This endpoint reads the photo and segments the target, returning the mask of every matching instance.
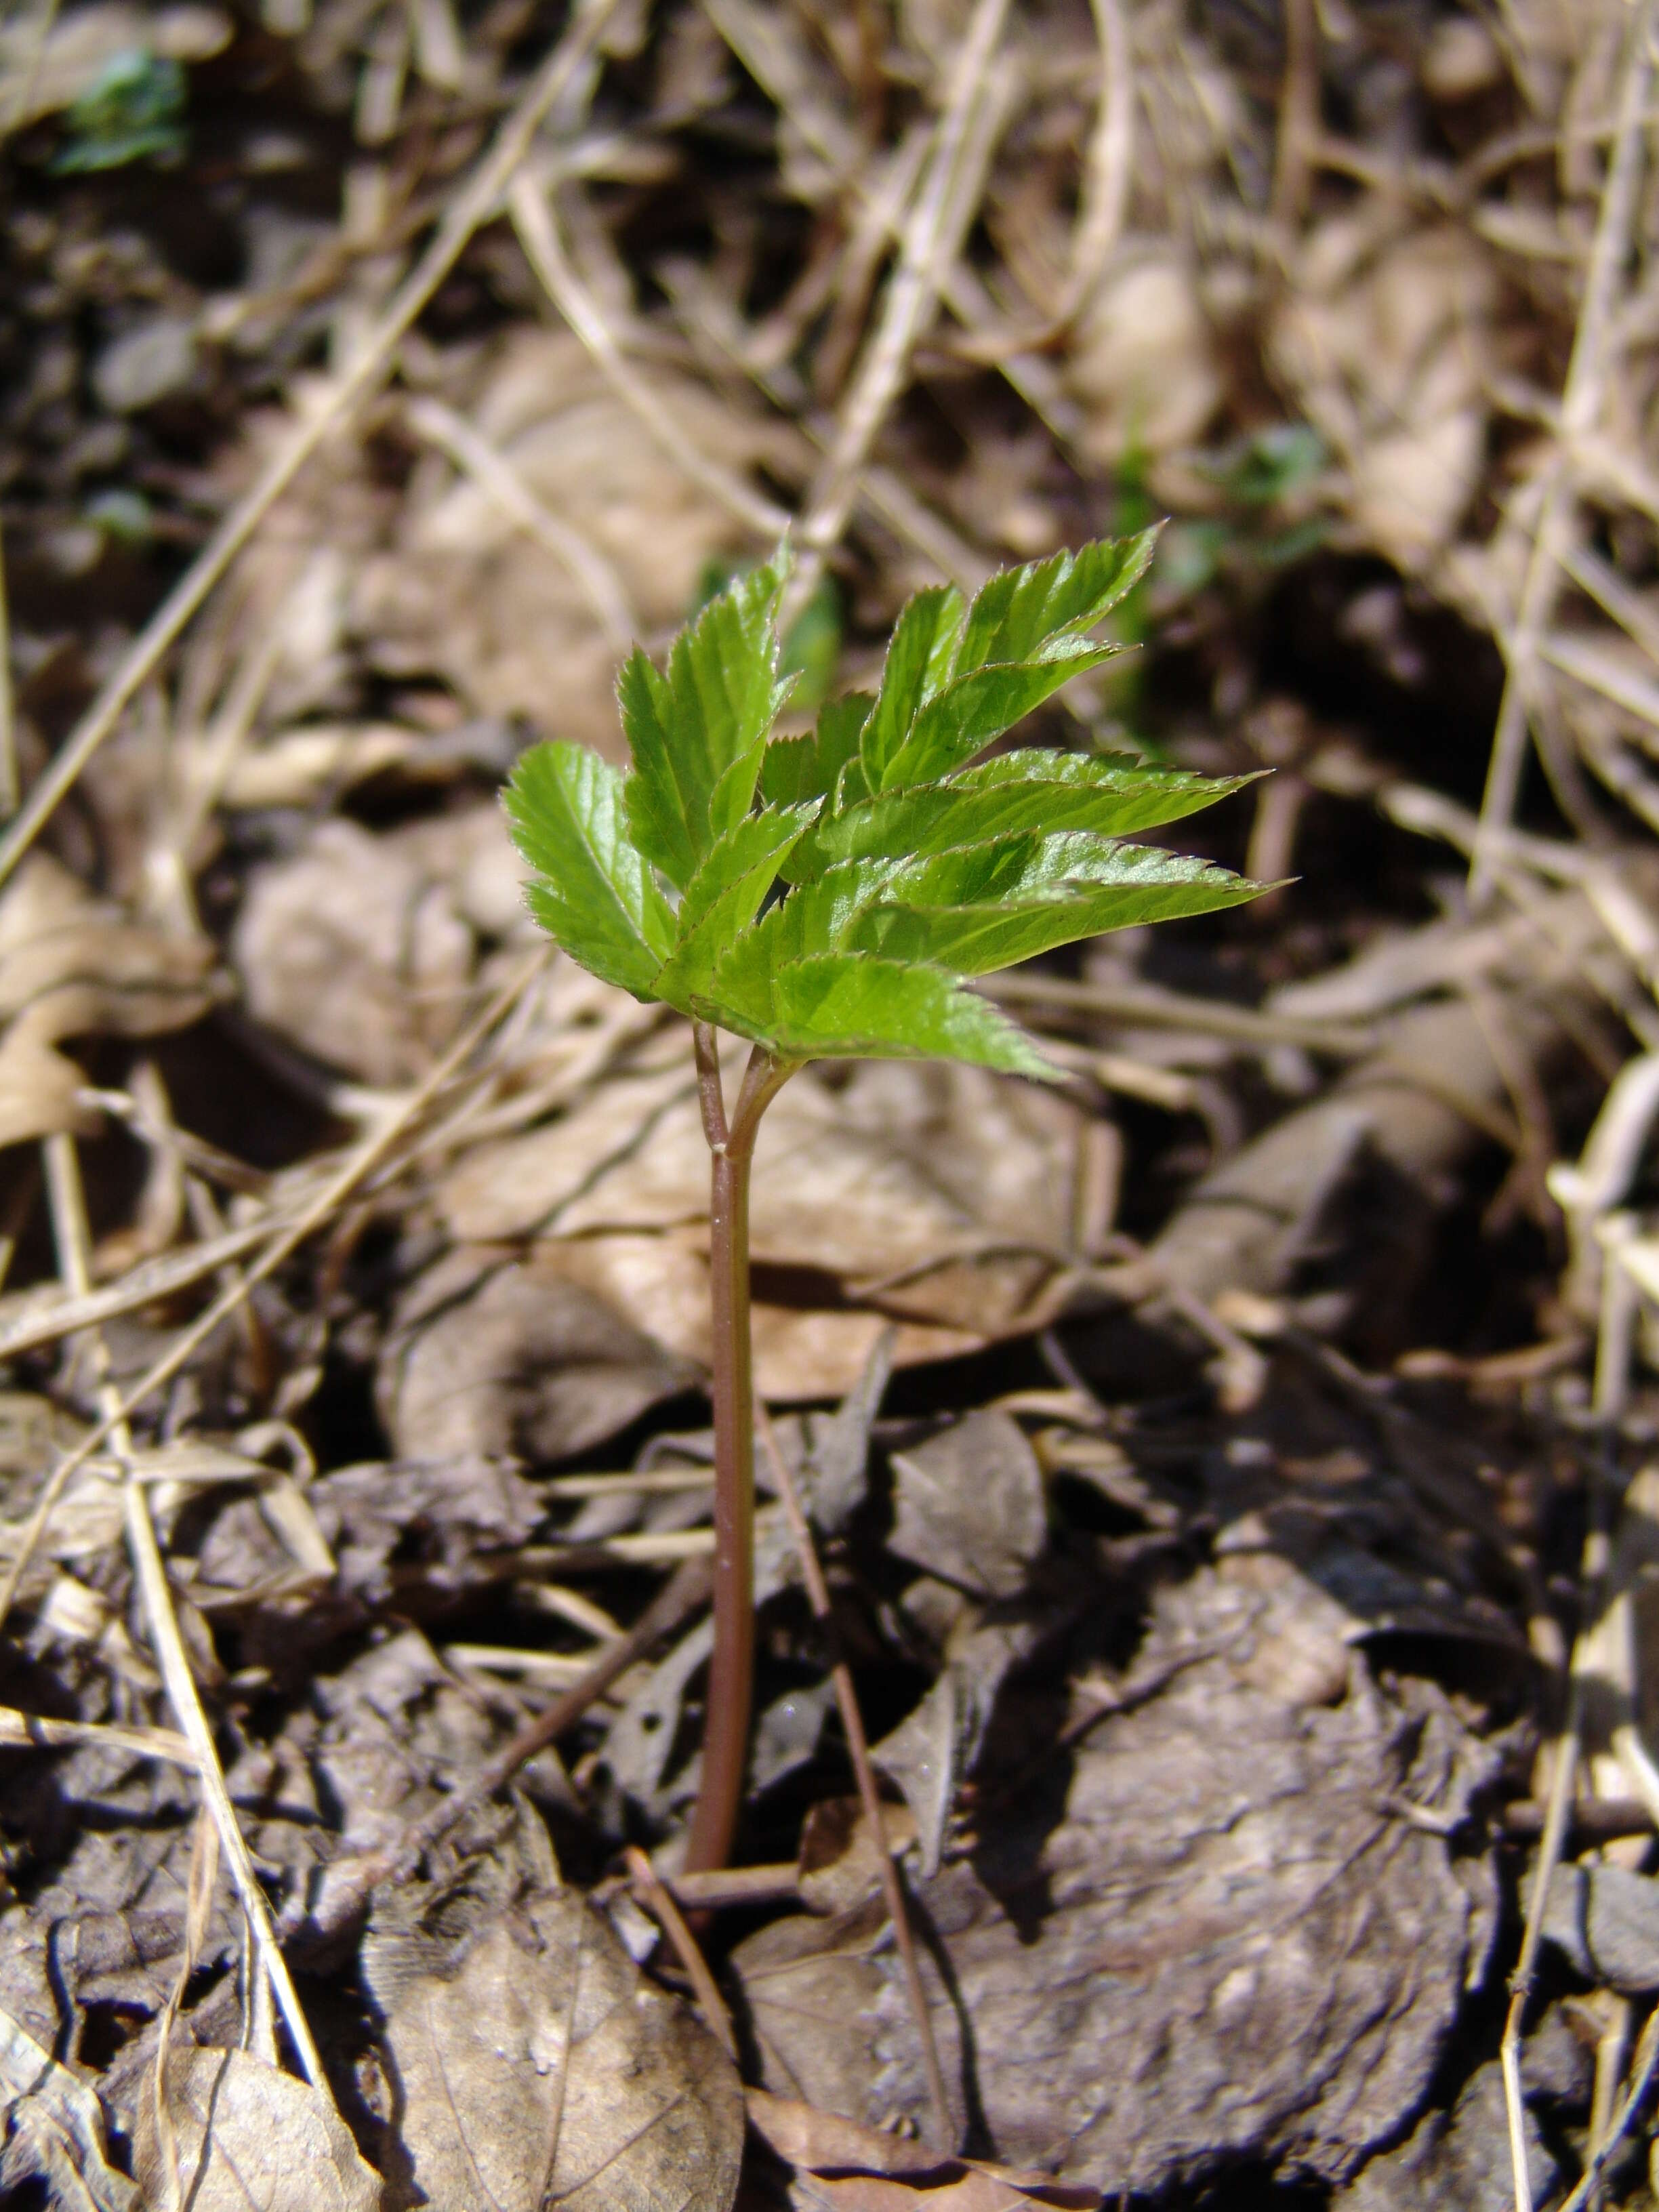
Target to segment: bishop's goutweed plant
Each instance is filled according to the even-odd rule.
[[[617,697],[634,765],[624,774],[574,743],[541,744],[521,758],[504,796],[535,916],[567,952],[601,978],[691,1018],[704,1126],[712,1155],[711,1305],[716,1462],[714,1618],[702,1775],[686,1865],[706,1870],[725,1864],[742,1798],[752,1681],[753,1411],[749,1314],[748,1190],[756,1133],[765,1108],[790,1075],[815,1058],[946,1057],[1038,1079],[1054,1074],[1031,1040],[964,981],[1091,934],[1237,904],[1261,888],[1212,865],[1122,840],[1211,804],[1236,783],[1148,767],[1129,759],[1024,748],[975,759],[1066,683],[1117,650],[1088,635],[1146,570],[1152,533],[996,574],[969,603],[952,586],[922,591],[899,616],[877,691],[832,700],[809,735],[774,736],[790,686],[781,679],[777,618],[788,555],[731,582],[675,640],[663,671],[636,648],[620,672]],[[715,1046],[721,1029],[751,1042],[745,1072],[728,1115]]]

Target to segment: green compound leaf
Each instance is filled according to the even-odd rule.
[[[531,912],[561,946],[593,973],[647,1000],[655,997],[654,980],[674,941],[673,914],[623,827],[624,778],[583,745],[557,743],[538,745],[520,757],[502,798],[518,852],[534,873],[526,892]]]
[[[969,606],[951,587],[920,594],[900,617],[876,696],[858,693],[824,706],[810,736],[771,738],[781,702],[776,618],[787,555],[729,585],[678,638],[662,672],[636,652],[623,671],[618,693],[636,765],[626,779],[578,748],[547,745],[525,757],[506,796],[516,839],[537,876],[528,893],[534,911],[567,950],[609,981],[756,1040],[783,1060],[860,1055],[958,1058],[1037,1075],[1054,1072],[999,1010],[963,987],[964,980],[1104,931],[1231,907],[1266,889],[1200,860],[1125,842],[1126,836],[1185,817],[1251,779],[1208,779],[1116,759],[1025,749],[968,763],[1063,684],[1114,650],[1085,635],[1145,571],[1151,533],[1120,545],[1094,545],[993,579]]]
[[[715,839],[743,819],[751,806],[767,736],[787,692],[776,678],[780,650],[775,617],[789,563],[782,551],[771,563],[732,580],[676,639],[665,672],[636,647],[617,678],[618,702],[635,767],[627,791],[628,822],[637,848],[678,890],[685,890]]]
[[[804,805],[779,810],[769,808],[747,817],[718,838],[690,884],[678,915],[674,952],[654,981],[654,994],[683,1011],[690,1012],[692,999],[708,991],[716,962],[741,933],[749,929],[778,875],[781,861],[811,824],[821,802],[814,800]]]
[[[1052,657],[1024,664],[988,665],[956,678],[921,708],[903,744],[886,765],[879,788],[888,790],[936,781],[960,767],[1050,697],[1072,678],[1119,653],[1121,647],[1069,640]]]
[[[845,942],[888,957],[933,963],[964,975],[986,974],[1090,935],[1220,909],[1247,902],[1269,888],[1207,863],[1151,848],[1109,844],[1095,855],[1065,861],[1060,854],[1038,854],[1021,871],[1006,860],[987,874],[973,868],[929,877],[933,860],[902,872],[860,909],[844,933]],[[999,887],[976,894],[975,884],[988,880]],[[938,860],[977,859],[977,855],[945,854]],[[1072,841],[1060,837],[1046,842],[1060,847]]]
[[[781,1057],[804,1060],[821,1057],[952,1058],[1012,1073],[1052,1079],[1057,1073],[1030,1039],[994,1007],[937,969],[853,953],[824,953],[798,959],[770,971],[759,969],[745,947],[738,946],[716,972],[716,991],[723,1007],[739,999],[757,1018],[744,1028]]]
[[[966,611],[963,595],[954,586],[946,586],[916,593],[901,612],[884,661],[881,687],[874,708],[860,734],[860,755],[866,788],[878,791],[890,781],[890,764],[899,755],[921,708],[949,681]]]
[[[762,794],[769,804],[782,805],[832,796],[844,768],[857,757],[861,731],[876,702],[870,694],[854,692],[824,705],[819,714],[816,732],[797,738],[773,740],[766,748],[761,775]]]
[[[996,574],[981,589],[969,611],[952,673],[957,675],[994,663],[1020,663],[1044,657],[1061,648],[1066,638],[1095,624],[1121,599],[1146,571],[1158,536],[1155,528],[1124,541],[1096,541],[1073,552],[1063,551],[1042,562]]]
[[[1001,755],[940,783],[878,795],[821,820],[790,856],[787,873],[801,881],[840,860],[894,854],[924,855],[1022,830],[1090,830],[1106,836],[1121,836],[1170,822],[1208,805],[1254,779],[1252,775],[1220,779],[1143,766],[1133,761],[1028,749]]]

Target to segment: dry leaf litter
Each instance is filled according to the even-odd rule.
[[[28,0],[1,25],[0,509],[8,660],[0,696],[0,2198],[21,2205],[951,2207],[1327,2203],[1345,2212],[1647,2203],[1659,1987],[1652,1124],[1659,1097],[1652,3],[906,0],[879,6],[264,0],[261,8]],[[676,1884],[708,1657],[707,1172],[684,1026],[537,951],[492,793],[525,743],[556,734],[619,753],[611,676],[629,641],[660,646],[714,580],[794,526],[800,699],[866,680],[908,591],[1168,515],[1123,661],[1048,713],[1038,738],[1272,775],[1215,818],[1218,855],[1295,883],[1259,909],[997,979],[1068,1072],[1052,1091],[941,1066],[817,1066],[783,1091],[762,1135],[754,1196],[756,1366],[781,1457],[761,1460],[761,1693],[740,1867]],[[884,1813],[854,1797],[836,1662],[857,1688]],[[784,1494],[799,1492],[828,1578],[825,1630]]]

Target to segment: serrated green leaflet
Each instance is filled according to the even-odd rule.
[[[884,787],[889,764],[900,751],[924,704],[937,695],[950,678],[966,611],[962,594],[952,586],[919,592],[902,611],[884,660],[881,686],[874,708],[860,731],[860,755],[865,783],[871,792]]]
[[[752,803],[765,742],[786,696],[776,678],[780,649],[775,623],[787,562],[782,557],[735,580],[714,598],[672,645],[666,670],[660,671],[636,647],[618,676],[618,704],[635,767],[627,789],[628,823],[636,847],[676,889],[685,890],[715,838],[743,820]]]
[[[1221,909],[1249,900],[1266,888],[1204,862],[1145,848],[1116,848],[1116,866],[1102,866],[1087,878],[1066,878],[990,901],[923,905],[878,898],[860,912],[845,933],[847,942],[890,957],[927,961],[968,976],[989,973],[1079,939],[1119,928]]]
[[[844,769],[857,755],[861,731],[876,702],[871,695],[855,692],[826,703],[821,710],[815,732],[802,737],[774,740],[766,747],[762,770],[762,795],[768,803],[780,805],[831,797]]]
[[[716,962],[739,933],[750,928],[777,875],[781,860],[810,824],[820,802],[814,800],[805,805],[777,810],[769,808],[746,818],[717,839],[690,882],[677,917],[673,954],[654,980],[654,994],[683,1011],[691,1012],[693,999],[708,993]]]
[[[623,832],[623,776],[584,746],[557,743],[537,747],[521,757],[504,793],[504,804],[520,852],[535,875],[526,889],[527,902],[538,921],[565,950],[603,979],[647,999],[674,939],[675,919],[640,854]]]
[[[976,596],[968,613],[952,673],[957,674],[993,663],[1022,663],[1055,650],[1061,641],[1101,620],[1144,574],[1156,545],[1156,529],[1125,541],[1100,541],[991,578]]]
[[[1113,647],[1085,635],[1144,573],[1152,534],[1117,544],[1095,544],[993,578],[969,605],[952,586],[920,593],[900,616],[876,696],[854,693],[824,705],[811,734],[778,738],[777,617],[787,556],[730,582],[679,635],[662,671],[636,650],[617,686],[635,766],[627,777],[567,745],[526,755],[507,796],[515,837],[538,878],[529,891],[534,911],[568,951],[608,980],[755,1040],[783,1061],[828,1054],[938,1054],[1035,1071],[1035,1051],[959,981],[1103,931],[1234,905],[1261,889],[1216,866],[1121,840],[1209,805],[1248,778],[1210,779],[1115,759],[1022,749],[971,765],[976,755]]]
[[[878,795],[825,818],[792,851],[784,872],[793,881],[805,881],[838,860],[900,852],[924,855],[1025,830],[1088,830],[1107,836],[1126,836],[1201,809],[1253,778],[1212,779],[1114,759],[1025,750],[1000,756],[937,784]]]
[[[927,965],[852,952],[821,953],[786,963],[761,976],[745,949],[738,946],[716,972],[716,990],[722,1005],[743,1000],[762,1018],[749,1031],[781,1059],[805,1060],[823,1057],[954,1058],[1012,1073],[1051,1078],[1056,1072],[1027,1036],[987,1000],[961,988],[949,974]]]
[[[1098,665],[1120,648],[1068,640],[1053,657],[1021,664],[987,665],[955,678],[921,708],[902,744],[886,764],[880,788],[886,790],[934,782],[958,768],[1028,715],[1074,676]]]

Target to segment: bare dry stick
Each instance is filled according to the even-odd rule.
[[[55,1749],[88,1745],[192,1768],[196,1764],[196,1753],[187,1739],[177,1731],[167,1729],[51,1719],[0,1705],[0,1745],[18,1748]]]
[[[1074,235],[1060,319],[1066,320],[1076,314],[1098,281],[1124,228],[1133,177],[1136,98],[1131,40],[1121,0],[1091,0],[1101,56],[1102,82],[1095,131],[1089,149],[1081,207]]]
[[[1575,1640],[1568,1678],[1566,1708],[1553,1749],[1549,1796],[1534,1875],[1529,1890],[1520,1955],[1510,1982],[1511,1993],[1500,2049],[1516,2212],[1533,2212],[1521,2074],[1521,2039],[1541,1942],[1545,1903],[1551,1876],[1559,1860],[1570,1820],[1580,1753],[1588,1680],[1595,1667],[1594,1634],[1601,1615],[1610,1548],[1606,1517],[1608,1483],[1604,1478],[1594,1491],[1592,1520],[1586,1534],[1581,1571],[1582,1624]],[[1601,1312],[1594,1398],[1595,1409],[1610,1434],[1627,1391],[1634,1290],[1613,1246],[1608,1250],[1603,1273]]]
[[[1471,897],[1483,901],[1491,888],[1491,843],[1496,832],[1509,827],[1519,794],[1539,646],[1555,604],[1561,563],[1571,533],[1576,448],[1593,430],[1601,404],[1616,291],[1627,258],[1637,209],[1643,161],[1643,121],[1652,73],[1656,0],[1638,0],[1631,16],[1620,84],[1618,125],[1601,200],[1561,404],[1559,442],[1546,471],[1542,501],[1513,628],[1504,641],[1507,675],[1498,714],[1470,878]]]
[[[508,197],[509,210],[524,253],[540,284],[620,399],[629,407],[671,464],[764,538],[777,538],[790,524],[789,514],[703,453],[693,444],[654,391],[626,357],[600,307],[578,276],[566,252],[552,208],[550,189],[527,173],[515,179]]]
[[[353,1191],[378,1167],[404,1130],[418,1119],[500,1020],[504,1018],[545,963],[547,952],[538,951],[503,988],[422,1081],[351,1155],[234,1284],[222,1291],[126,1394],[60,1462],[45,1486],[0,1588],[0,1628],[5,1625],[23,1575],[34,1554],[53,1508],[71,1476],[94,1456],[154,1392],[179,1372],[194,1352],[241,1305],[253,1288],[281,1266],[306,1239],[328,1221]]]
[[[835,441],[810,493],[799,531],[802,557],[792,585],[792,603],[799,607],[811,592],[826,555],[844,533],[861,473],[901,389],[914,347],[937,307],[944,275],[958,251],[979,194],[962,191],[964,159],[994,56],[1006,22],[1009,0],[978,0],[955,63],[933,149],[905,227],[900,257],[888,284],[881,317],[851,381]]]
[[[194,1753],[205,1804],[211,1815],[253,1941],[258,1970],[265,1975],[307,2078],[326,2097],[332,2094],[272,1929],[268,1905],[229,1796],[209,1722],[202,1706],[176,1613],[144,1486],[131,1478],[133,1443],[118,1389],[109,1376],[102,1336],[93,1337],[93,1354],[100,1375],[98,1395],[109,1437],[128,1472],[124,1488],[125,1525],[151,1644],[178,1725]],[[60,1270],[72,1291],[83,1293],[90,1283],[89,1240],[76,1139],[61,1132],[45,1139],[45,1168]]]
[[[838,1652],[830,1595],[796,1484],[781,1451],[767,1407],[757,1401],[757,1425],[787,1515],[813,1615],[832,1652],[831,1678],[866,1825],[878,1853],[883,1892],[901,1961],[908,1998],[919,2038],[939,2149],[948,2153],[956,2148],[956,2139],[929,2007],[921,1981],[915,1939],[901,1875],[886,1843],[882,1808],[850,1668]]]
[[[429,395],[412,399],[405,411],[410,425],[477,483],[507,515],[556,559],[590,603],[613,647],[623,654],[638,634],[639,625],[614,567],[583,534],[554,513],[532,492],[512,462],[459,413]]]
[[[1583,2212],[1600,2186],[1608,2164],[1630,2129],[1659,2071],[1659,2010],[1650,2013],[1639,2042],[1627,2094],[1577,2185],[1559,2208],[1559,2212]]]
[[[565,35],[543,65],[471,179],[451,203],[426,250],[356,355],[316,408],[295,428],[145,626],[98,697],[37,781],[0,843],[0,884],[3,884],[89,760],[115,728],[123,712],[307,460],[389,368],[396,348],[453,266],[475,231],[495,215],[503,191],[550,112],[575,79],[620,0],[582,0]]]
[[[708,2026],[734,2063],[738,2053],[729,2013],[702,1952],[675,1899],[663,1884],[643,1850],[630,1845],[624,1855],[634,1887],[647,1908],[657,1917],[692,1985],[697,2005]]]
[[[15,739],[15,701],[11,680],[9,603],[5,580],[3,544],[0,543],[0,817],[9,818],[16,811],[21,793]]]

